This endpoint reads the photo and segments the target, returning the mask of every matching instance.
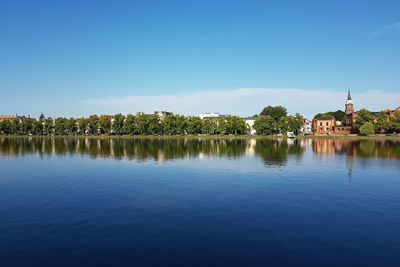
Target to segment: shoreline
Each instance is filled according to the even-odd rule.
[[[238,140],[242,139],[264,139],[268,140],[285,139],[292,139],[285,136],[268,135],[262,136],[264,135],[121,135],[123,136],[115,135],[79,135],[75,136],[71,135],[62,136],[58,135],[53,136],[45,135],[1,135],[0,133],[0,138],[63,138],[80,139],[84,138],[101,139],[145,139],[149,139],[153,140],[157,139],[161,140],[176,139],[192,139],[225,140],[234,139]],[[362,139],[373,140],[400,140],[400,136],[385,136],[379,135],[375,136],[335,135],[308,135],[306,136],[297,136],[293,139],[341,139],[358,140]]]

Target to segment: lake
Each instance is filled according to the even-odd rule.
[[[0,266],[243,266],[400,266],[400,141],[380,139],[308,138],[295,140],[277,139],[135,139],[0,137]]]

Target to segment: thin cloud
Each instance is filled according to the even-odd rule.
[[[267,105],[281,105],[285,106],[290,114],[300,113],[308,117],[314,116],[317,112],[324,112],[333,110],[344,109],[344,104],[347,97],[347,91],[321,90],[289,89],[275,88],[247,88],[221,91],[207,91],[173,95],[138,96],[112,97],[96,99],[90,99],[82,101],[82,108],[90,113],[99,114],[131,113],[142,112],[151,113],[156,110],[162,110],[171,111],[178,114],[189,115],[196,115],[206,112],[218,112],[224,114],[230,114],[243,116],[247,116],[257,114]],[[392,93],[376,90],[373,90],[362,93],[352,93],[356,109],[366,108],[370,110],[377,111],[383,110],[389,107],[394,108],[400,105],[400,93]]]
[[[371,35],[378,35],[391,32],[400,32],[400,22],[395,23],[390,25],[387,25],[376,30],[371,32]]]

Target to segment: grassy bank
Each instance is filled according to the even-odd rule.
[[[282,136],[270,135],[266,136],[250,135],[125,135],[121,136],[117,135],[89,135],[67,136],[60,136],[36,135],[32,136],[24,135],[0,135],[0,137],[23,138],[83,138],[106,139],[153,139],[151,140],[160,139],[225,139],[278,139],[287,138],[286,136]],[[358,140],[362,139],[377,140],[400,140],[400,136],[384,136],[380,135],[372,136],[341,136],[337,135],[333,136],[322,136],[311,135],[307,136],[297,136],[296,139],[343,139]]]

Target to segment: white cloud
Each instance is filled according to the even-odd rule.
[[[391,25],[387,25],[376,30],[371,32],[372,35],[377,35],[389,32],[398,31],[400,31],[400,22],[392,24]]]
[[[83,100],[82,104],[84,108],[94,114],[114,114],[120,112],[124,114],[141,112],[151,113],[156,110],[162,110],[171,111],[178,114],[191,115],[195,115],[206,112],[218,112],[224,114],[230,114],[244,116],[253,115],[260,112],[263,107],[270,105],[281,105],[286,106],[290,115],[298,112],[308,117],[315,115],[316,113],[340,109],[344,110],[344,104],[347,97],[347,91],[340,92],[326,89],[322,90],[288,89],[270,88],[249,88],[245,89],[240,89],[220,91],[207,91],[173,95],[139,96],[113,97]],[[354,103],[356,109],[366,108],[375,111],[386,109],[387,107],[394,108],[400,105],[400,93],[393,93],[376,90],[372,90],[361,93],[353,93],[352,96]]]

